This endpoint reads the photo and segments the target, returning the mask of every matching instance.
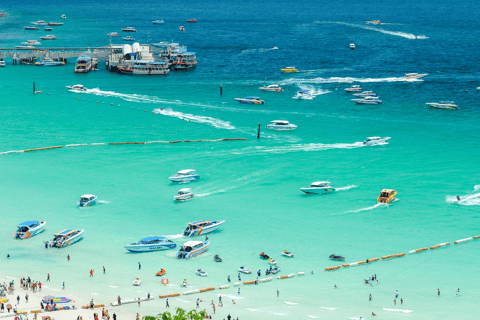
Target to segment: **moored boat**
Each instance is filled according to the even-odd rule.
[[[235,98],[235,100],[241,103],[248,104],[264,104],[265,102],[258,97],[252,96],[248,96],[250,97],[242,98]]]
[[[289,252],[286,250],[285,249],[282,253],[282,255],[286,256],[287,257],[294,257],[294,254],[290,252]]]
[[[280,131],[291,131],[296,129],[297,127],[296,125],[292,124],[285,120],[273,120],[275,121],[271,121],[271,123],[266,126],[269,129]]]
[[[62,14],[61,17],[62,19],[66,19],[66,15],[64,14]]]
[[[13,235],[15,239],[27,239],[32,237],[43,231],[44,226],[45,228],[46,222],[44,221],[27,221],[22,223],[21,223],[17,226],[18,228],[16,232],[15,231]]]
[[[378,96],[365,96],[367,97],[356,99],[351,99],[351,101],[353,101],[357,103],[357,104],[370,105],[376,105],[384,103],[382,102],[384,101],[380,100]]]
[[[345,89],[346,92],[361,92],[363,89],[359,86],[361,85],[354,85],[350,86],[351,87]]]
[[[164,276],[162,275],[166,274],[166,270],[162,268],[161,270],[156,273],[156,276]]]
[[[277,264],[276,260],[275,260],[271,258],[268,260],[268,263],[272,265],[276,265]]]
[[[165,23],[164,20],[154,20],[153,22],[152,20],[153,24],[164,24]]]
[[[36,25],[47,25],[47,23],[43,20],[38,20],[40,21],[32,22],[31,23],[31,24]]]
[[[82,207],[87,207],[95,205],[97,202],[97,196],[95,195],[90,194],[86,194],[81,196],[79,201],[77,202],[77,206]]]
[[[329,259],[336,261],[344,261],[345,259],[345,257],[333,254],[329,256]]]
[[[410,79],[420,79],[425,77],[429,75],[427,74],[410,73],[406,73],[405,76],[405,78]]]
[[[207,251],[210,244],[210,242],[206,240],[207,241],[189,241],[182,244],[180,250],[176,253],[176,257],[180,259],[187,259],[192,258],[201,254]]]
[[[265,91],[276,92],[280,92],[284,90],[277,84],[272,84],[274,85],[269,85],[265,87],[261,87],[258,89]]]
[[[27,46],[25,45],[34,46],[38,46],[42,44],[39,41],[35,40],[27,40],[26,42],[22,42],[21,44]]]
[[[378,20],[374,20],[376,21],[364,21],[368,24],[380,25],[382,23]]]
[[[131,36],[125,36],[127,37],[123,37],[121,38],[125,41],[136,41],[134,40],[136,39]]]
[[[204,277],[209,275],[208,274],[208,273],[200,269],[196,270],[197,275]]]
[[[115,37],[120,35],[116,32],[112,32],[108,34],[107,35],[107,36],[111,37]]]
[[[332,186],[330,182],[328,181],[316,181],[318,182],[314,182],[309,186],[304,187],[299,190],[303,191],[304,193],[311,194],[318,194],[331,193],[336,191],[336,188]]]
[[[72,229],[66,229],[54,235],[54,239],[49,241],[48,244],[51,247],[62,248],[73,244],[81,240],[84,230],[85,229],[70,230]]]
[[[377,202],[380,203],[389,203],[395,200],[397,193],[397,191],[392,189],[384,189],[380,192],[380,196],[377,198]]]
[[[217,262],[222,262],[222,260],[219,256],[218,254],[214,256],[214,260]]]
[[[61,26],[65,23],[52,22],[49,22],[48,25],[51,26]]]
[[[387,144],[387,140],[391,139],[391,137],[381,137],[376,136],[372,137],[367,137],[367,139],[363,141],[363,144],[367,146],[370,146]]]
[[[240,272],[247,274],[251,274],[252,272],[251,270],[244,268],[246,267],[241,266],[238,270]]]
[[[360,93],[354,93],[353,96],[360,97],[366,97],[370,96],[373,97],[377,97],[377,94],[376,94],[371,91],[364,91]]]
[[[282,69],[281,68],[281,72],[286,73],[295,73],[299,71],[294,67],[287,67]]]
[[[199,175],[195,173],[197,171],[193,169],[186,169],[180,171],[176,174],[169,177],[169,178],[172,182],[183,183],[193,181],[199,179],[200,177]]]
[[[136,32],[137,30],[133,27],[128,27],[126,28],[122,28],[121,31],[126,32]]]
[[[354,50],[356,48],[354,43],[353,43],[351,44],[350,44],[349,48],[350,46],[350,49]]]
[[[48,27],[44,27],[44,31],[52,31],[53,29],[54,28]]]
[[[48,67],[51,66],[60,66],[65,65],[65,62],[61,61],[57,61],[52,59],[53,58],[44,58],[44,60],[39,62],[35,62],[35,65],[38,66]]]
[[[275,266],[275,267],[269,270],[268,269],[268,274],[275,274],[279,272],[280,270],[281,272],[281,268],[277,266]]]
[[[44,36],[39,37],[43,40],[55,40],[57,39],[55,35],[47,35],[45,36]]]
[[[70,89],[68,90],[74,91],[83,92],[87,90],[87,88],[80,84],[76,84],[76,85],[70,86],[66,86],[66,88]]]
[[[212,221],[204,220],[200,220],[198,221],[192,222],[188,224],[187,228],[182,232],[183,236],[190,237],[198,236],[207,234],[212,232],[218,229],[225,221],[226,220]]]
[[[439,109],[458,109],[458,105],[455,104],[454,101],[441,101],[436,103],[434,102],[430,103],[426,103],[429,107]]]
[[[92,58],[88,56],[81,56],[77,58],[75,67],[74,72],[77,73],[87,73],[91,71],[92,69]]]
[[[131,252],[147,252],[174,249],[177,245],[165,237],[161,236],[150,236],[152,237],[147,237],[140,240],[136,243],[132,243],[128,245],[124,246],[124,248]]]
[[[39,27],[33,26],[24,26],[24,29],[29,30],[39,30]]]
[[[199,22],[195,19],[190,19],[186,21],[190,23],[194,23]]]
[[[140,280],[142,279],[136,278],[133,283],[134,286],[140,286],[142,281]]]

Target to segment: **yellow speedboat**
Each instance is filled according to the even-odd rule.
[[[280,70],[284,73],[295,73],[299,71],[294,67],[287,67],[283,69]]]
[[[395,198],[397,194],[397,191],[392,189],[383,189],[380,193],[380,195],[377,200],[378,203],[388,203],[392,202]]]

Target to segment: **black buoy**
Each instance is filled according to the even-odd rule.
[[[223,93],[223,86],[221,83],[220,88],[220,95],[224,94]]]
[[[33,82],[33,93],[35,94],[36,93],[35,86],[35,82]]]

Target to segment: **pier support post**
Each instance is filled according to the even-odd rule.
[[[257,139],[260,139],[260,124],[258,124],[258,130],[257,135]]]
[[[223,93],[223,86],[221,83],[220,88],[220,95],[224,94]]]
[[[35,82],[33,82],[33,93],[35,94],[36,93],[35,86]]]

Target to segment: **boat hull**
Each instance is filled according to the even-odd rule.
[[[81,204],[79,200],[77,203],[77,206],[82,207],[89,207],[94,205],[97,204],[97,198],[95,198],[95,199],[82,204],[82,202]]]
[[[28,231],[24,233],[14,232],[15,233],[13,235],[15,239],[27,239],[32,237],[44,231],[44,227],[45,227],[46,223],[45,221],[41,221],[39,226],[36,227],[28,230]]]
[[[324,188],[319,188],[306,187],[299,189],[303,192],[309,194],[323,194],[332,193],[336,191],[336,188],[332,187]]]
[[[177,195],[174,196],[174,200],[179,201],[186,201],[191,199],[195,196],[194,195],[192,192],[191,194]]]
[[[264,101],[251,100],[241,99],[236,98],[234,99],[240,103],[247,104],[264,104]]]
[[[171,244],[160,244],[140,245],[126,245],[124,248],[130,252],[139,253],[145,252],[160,251],[174,249],[177,245],[173,243]]]
[[[211,243],[208,243],[200,248],[196,249],[181,257],[179,255],[180,251],[179,250],[176,254],[176,257],[180,259],[189,259],[197,256],[207,251],[210,244]]]
[[[292,131],[298,128],[296,127],[298,126],[292,125],[280,126],[274,125],[267,125],[267,129],[269,129],[279,131]]]
[[[201,177],[197,174],[194,175],[184,176],[175,177],[177,176],[170,176],[169,179],[170,180],[173,182],[177,183],[181,183],[190,182],[198,179]]]
[[[75,243],[80,241],[83,237],[84,230],[82,228],[79,233],[67,240],[64,241],[59,245],[55,247],[59,248],[63,248],[74,244]]]
[[[200,228],[202,229],[187,231],[189,230],[184,230],[183,235],[189,237],[191,237],[203,235],[211,233],[217,230],[225,221],[223,220],[224,221],[219,221],[219,222],[213,225],[209,226],[205,228]]]

